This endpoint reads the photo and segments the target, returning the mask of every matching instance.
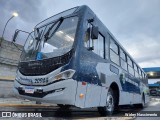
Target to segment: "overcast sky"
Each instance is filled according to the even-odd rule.
[[[130,54],[141,67],[160,67],[160,0],[0,0],[0,34],[2,34],[6,21],[10,18],[13,11],[17,11],[20,15],[17,17],[12,19],[7,26],[4,37],[6,39],[11,40],[14,33],[15,29],[22,29],[28,31],[32,31],[35,25],[39,22],[49,17],[62,11],[76,6],[83,5],[88,5],[95,13],[111,32]]]

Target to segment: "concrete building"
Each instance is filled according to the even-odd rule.
[[[0,47],[0,98],[13,97],[14,97],[12,87],[13,89],[13,82],[15,78],[16,74],[17,67],[21,52],[22,51],[20,51],[9,41],[7,41],[3,40]],[[17,46],[22,49],[22,46],[18,45]]]
[[[13,80],[15,79],[16,72],[18,63],[20,57],[21,51],[20,51],[9,41],[3,40],[0,47],[0,79]],[[21,49],[22,49],[22,46],[15,44]]]
[[[156,95],[160,95],[160,67],[152,67],[150,68],[143,68],[143,69],[147,74],[148,78],[148,82],[149,84],[148,85],[150,90],[150,94],[151,92],[154,93]]]

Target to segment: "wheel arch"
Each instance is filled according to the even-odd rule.
[[[111,88],[113,91],[114,96],[115,94],[116,99],[116,103],[117,107],[119,104],[120,92],[118,84],[115,82],[111,83],[111,84],[109,88]]]

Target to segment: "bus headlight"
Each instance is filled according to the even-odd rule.
[[[70,69],[65,71],[64,71],[55,76],[53,80],[55,81],[56,80],[67,79],[72,78],[75,72],[75,70]]]

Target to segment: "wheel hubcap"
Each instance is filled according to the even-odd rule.
[[[107,103],[106,107],[107,111],[113,111],[114,103],[112,95],[108,95],[107,98]]]

